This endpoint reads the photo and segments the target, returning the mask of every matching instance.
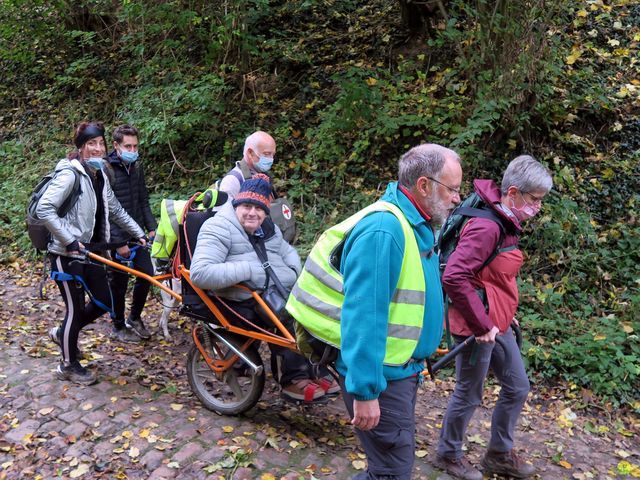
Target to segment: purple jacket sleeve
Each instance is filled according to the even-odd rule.
[[[458,245],[449,258],[442,278],[443,286],[453,305],[464,318],[474,335],[479,336],[488,332],[493,325],[478,294],[476,293],[477,283],[474,279],[484,263],[495,250],[500,238],[500,227],[491,220],[480,218],[471,218],[463,229]]]

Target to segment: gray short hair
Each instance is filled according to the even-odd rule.
[[[419,177],[431,177],[437,179],[443,168],[447,157],[451,157],[460,163],[460,157],[456,152],[440,145],[434,144],[421,144],[411,149],[402,156],[399,161],[398,181],[403,186],[407,188],[414,188]]]
[[[539,162],[529,155],[520,155],[511,161],[504,173],[501,186],[501,191],[502,195],[506,195],[510,186],[514,186],[523,192],[541,192],[548,193],[551,189],[553,185],[553,180],[547,168]]]

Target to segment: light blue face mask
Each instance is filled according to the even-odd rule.
[[[136,162],[139,156],[138,152],[123,151],[119,153],[119,156],[124,163],[129,164]]]
[[[104,162],[103,158],[99,157],[91,157],[87,159],[86,158],[85,162],[89,167],[95,170],[99,170],[102,169]]]
[[[264,173],[270,170],[274,161],[273,157],[260,156],[258,162],[255,163],[255,168],[259,171]]]

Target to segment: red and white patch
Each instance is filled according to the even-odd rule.
[[[290,220],[292,216],[292,212],[291,211],[287,205],[282,205],[282,212],[283,216],[286,220]]]

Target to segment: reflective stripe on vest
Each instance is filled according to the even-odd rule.
[[[178,238],[180,225],[182,222],[183,211],[187,201],[181,200],[162,199],[161,204],[161,213],[156,232],[156,236],[152,245],[151,256],[155,258],[169,259],[173,254],[174,248]]]
[[[419,339],[423,323],[425,304],[425,282],[420,253],[412,226],[406,219],[400,208],[388,202],[379,201],[362,210],[335,226],[325,231],[312,249],[301,274],[292,290],[286,308],[290,314],[314,336],[330,344],[339,348],[341,343],[340,332],[341,307],[344,301],[343,277],[339,270],[339,257],[345,240],[350,232],[361,219],[372,213],[380,211],[388,211],[398,218],[405,238],[405,243],[400,276],[390,304],[386,350],[384,361],[385,365],[402,365],[411,358]]]

